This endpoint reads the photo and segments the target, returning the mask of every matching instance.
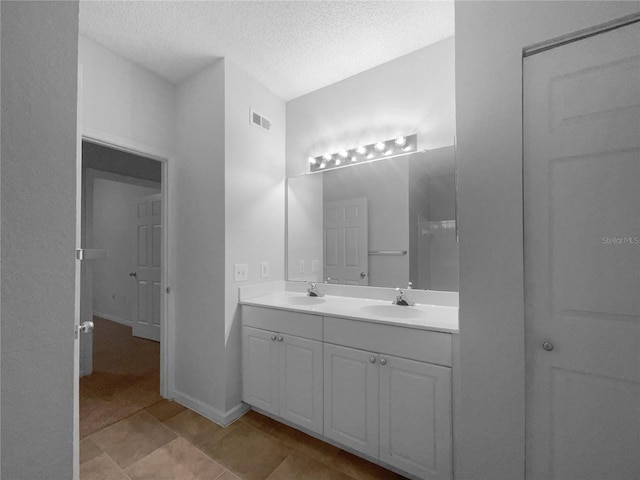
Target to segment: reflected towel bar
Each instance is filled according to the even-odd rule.
[[[374,251],[369,251],[368,254],[371,255],[382,255],[399,256],[406,255],[408,251],[404,250],[376,250]]]

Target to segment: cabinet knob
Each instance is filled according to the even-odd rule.
[[[281,336],[280,335],[277,339],[278,342],[282,342],[283,341],[283,337]]]
[[[376,363],[376,359],[373,355],[372,358],[371,356],[369,360],[370,362],[370,363],[374,364]]]
[[[386,365],[387,361],[385,358],[381,358],[380,360],[380,364],[382,365]]]
[[[277,337],[275,336],[277,335],[272,335],[271,338],[272,341],[275,341]]]
[[[552,343],[548,342],[544,342],[542,346],[543,346],[543,349],[547,351],[551,351],[554,349],[554,345]]]

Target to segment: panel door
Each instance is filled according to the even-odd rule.
[[[161,194],[142,196],[136,203],[137,217],[137,232],[136,237],[134,278],[136,283],[136,291],[134,297],[133,325],[132,332],[134,336],[160,341],[161,305],[161,241],[162,235],[161,212]]]
[[[424,479],[452,479],[452,426],[451,403],[451,368],[385,355],[380,355],[380,460]]]
[[[279,366],[278,355],[279,351],[276,333],[249,327],[242,327],[242,339],[243,361],[242,369],[243,375],[242,381],[243,387],[243,401],[275,415],[279,415],[279,389],[278,372]]]
[[[377,355],[364,351],[325,343],[324,348],[324,411],[324,435],[348,447],[376,458],[379,454],[379,387]]]
[[[322,435],[323,428],[323,347],[321,342],[288,335],[279,335],[278,340],[282,339],[279,346],[280,364],[279,368],[280,382],[280,416],[294,423]]]
[[[368,285],[368,219],[367,198],[356,198],[345,200],[325,202],[324,207],[324,276],[331,278],[330,283],[335,283],[351,285]]]
[[[524,62],[524,213],[526,354],[526,470],[528,479],[588,480],[640,478],[640,236],[640,24],[636,23],[528,57]]]

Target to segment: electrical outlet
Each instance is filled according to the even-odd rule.
[[[248,265],[246,264],[235,264],[234,267],[234,281],[238,282],[247,281],[248,279]]]
[[[304,274],[305,272],[305,260],[301,260],[303,259],[299,260],[299,274]]]
[[[315,259],[317,260],[312,260],[311,265],[311,269],[312,273],[314,273],[319,272],[320,268],[320,264],[319,260]]]
[[[262,262],[261,263],[261,278],[265,278],[269,277],[269,263],[264,261]]]

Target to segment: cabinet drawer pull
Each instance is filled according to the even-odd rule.
[[[382,365],[386,365],[387,361],[385,358],[381,358],[380,360],[380,364]]]
[[[276,339],[276,335],[272,335],[271,338],[272,341],[275,341]]]
[[[371,356],[369,360],[370,362],[370,363],[374,364],[376,363],[376,359],[373,355],[372,358]]]
[[[282,342],[283,341],[283,337],[281,336],[279,336],[277,340],[278,342]]]

